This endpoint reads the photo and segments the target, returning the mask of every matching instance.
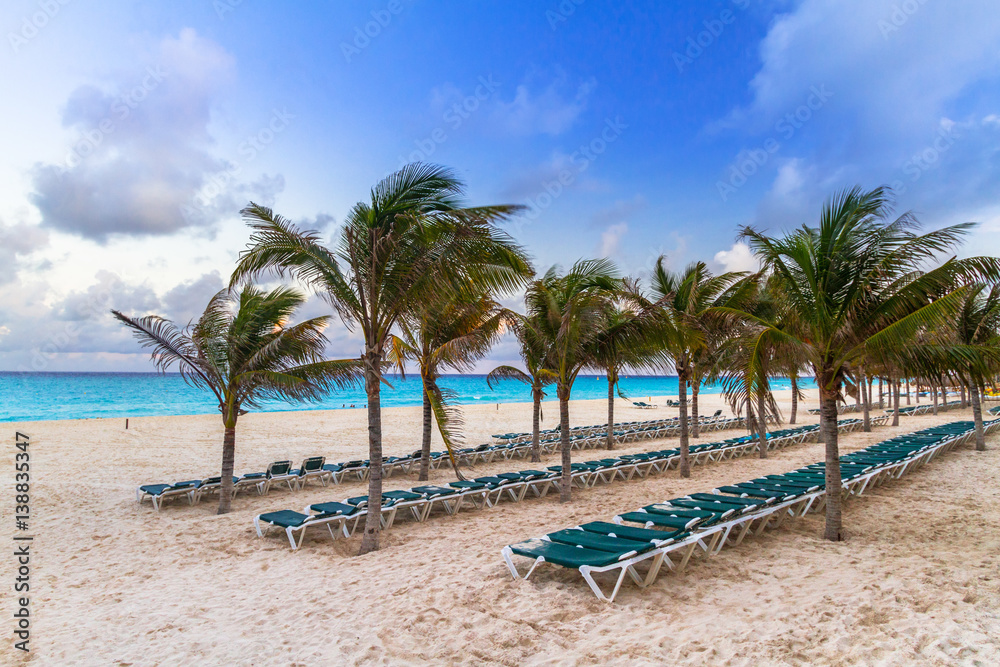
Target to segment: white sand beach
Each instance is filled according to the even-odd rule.
[[[137,485],[218,475],[223,430],[217,416],[132,418],[126,432],[123,419],[6,424],[9,442],[15,430],[31,434],[33,542],[32,602],[34,662],[41,665],[179,665],[457,664],[1000,665],[1000,438],[989,438],[987,453],[961,448],[913,474],[846,503],[847,542],[821,540],[822,516],[798,519],[708,560],[696,557],[684,574],[665,574],[644,591],[628,584],[614,605],[598,601],[575,572],[543,567],[527,582],[513,582],[499,555],[503,545],[661,500],[822,460],[823,444],[803,444],[772,453],[769,459],[746,458],[695,467],[687,481],[676,472],[576,492],[570,505],[554,496],[416,523],[400,522],[384,535],[382,551],[356,558],[360,537],[332,542],[318,530],[294,553],[280,534],[258,540],[251,522],[255,513],[366,493],[365,483],[237,497],[232,514],[216,517],[214,503],[168,505],[158,513],[134,500]],[[365,412],[360,410],[251,414],[241,419],[237,439],[236,472],[262,469],[272,460],[322,454],[332,461],[367,457]],[[491,433],[530,428],[530,404],[466,408],[468,443],[485,442]],[[386,454],[403,454],[418,448],[420,408],[390,408],[383,411]],[[842,452],[851,451],[898,433],[971,416],[971,409],[903,419],[900,426],[841,436]],[[573,424],[602,423],[606,417],[604,401],[575,401],[571,411]],[[619,421],[677,414],[672,408],[641,412],[618,400]],[[476,466],[475,475],[530,467],[516,460]],[[1,479],[12,489],[13,447],[4,447]],[[675,439],[622,446],[623,452],[677,444]],[[392,476],[386,489],[415,486],[416,477]],[[722,407],[718,397],[702,395],[701,413]],[[553,427],[558,409],[546,404],[544,427]],[[11,494],[0,508],[10,533]],[[454,473],[433,470],[431,482],[448,482]],[[3,609],[12,610],[12,588],[5,583]],[[598,457],[599,451],[573,453],[580,461]]]

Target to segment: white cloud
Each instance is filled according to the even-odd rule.
[[[602,232],[598,254],[601,257],[613,257],[619,254],[619,250],[620,242],[622,238],[628,231],[628,224],[624,222],[620,222],[611,225]]]
[[[0,221],[0,278],[0,286],[16,279],[18,272],[24,267],[25,259],[48,245],[49,241],[49,236],[47,231],[31,224],[21,223],[9,226]]]
[[[596,79],[590,78],[574,86],[569,83],[565,74],[559,73],[555,79],[540,88],[532,81],[520,84],[516,87],[513,99],[505,102],[501,96],[493,107],[492,120],[512,135],[527,136],[536,134],[559,135],[570,129],[587,106],[589,98],[597,85]]]
[[[740,272],[744,271],[755,272],[759,270],[759,263],[748,246],[744,243],[737,242],[733,244],[729,250],[720,251],[715,254],[714,261],[726,272]]]

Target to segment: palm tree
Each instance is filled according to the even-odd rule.
[[[818,227],[805,226],[776,238],[747,226],[741,232],[760,261],[779,284],[788,308],[793,312],[799,326],[791,330],[781,330],[775,323],[746,314],[760,326],[756,336],[796,348],[813,367],[821,396],[821,430],[826,449],[825,476],[827,494],[825,538],[842,540],[841,499],[841,482],[837,426],[837,406],[846,372],[861,358],[880,360],[911,346],[914,334],[925,327],[938,325],[955,312],[967,289],[948,290],[961,276],[996,269],[996,259],[949,260],[926,273],[920,270],[938,255],[955,247],[971,225],[958,225],[921,235],[914,233],[916,223],[909,214],[890,221],[889,191],[881,187],[867,193],[856,187],[839,193],[825,203]],[[762,358],[751,353],[748,374],[756,374]]]
[[[547,353],[546,366],[555,376],[560,409],[560,426],[562,478],[560,484],[560,500],[567,503],[571,498],[571,457],[569,435],[569,403],[572,386],[579,372],[594,363],[589,354],[592,345],[600,331],[610,303],[620,295],[623,285],[613,264],[607,259],[579,260],[565,275],[560,275],[557,267],[553,267],[540,279],[536,280],[528,287],[525,299],[529,316],[538,323]]]
[[[393,336],[389,358],[405,375],[405,361],[410,360],[419,366],[423,389],[423,425],[420,469],[418,479],[425,482],[429,476],[432,421],[436,421],[457,476],[462,480],[453,451],[458,439],[457,428],[461,426],[461,414],[456,407],[449,405],[450,393],[438,386],[441,368],[448,367],[460,371],[471,371],[475,362],[484,357],[499,337],[508,312],[487,294],[471,299],[458,295],[444,293],[439,300],[429,300],[418,305],[412,313],[400,319],[398,326],[401,336]]]
[[[606,449],[614,449],[614,408],[615,390],[618,385],[620,374],[627,367],[634,369],[654,366],[656,360],[662,360],[662,351],[654,342],[655,321],[648,312],[641,311],[619,302],[610,301],[592,341],[588,353],[592,368],[604,372],[608,383],[608,417],[606,439]],[[618,395],[624,396],[619,388]]]
[[[352,385],[361,378],[358,361],[339,362],[323,360],[323,353],[327,340],[323,333],[329,317],[317,317],[291,326],[288,321],[305,300],[302,294],[282,286],[267,293],[248,285],[238,293],[223,290],[214,296],[197,322],[182,328],[170,321],[156,315],[134,318],[112,309],[115,317],[132,330],[142,346],[152,349],[152,360],[162,373],[176,365],[184,380],[190,385],[210,391],[218,402],[224,426],[220,500],[217,514],[229,513],[231,507],[237,420],[249,408],[258,408],[265,399],[300,401],[318,400],[334,388]]]
[[[970,357],[979,357],[966,360],[963,369],[970,379],[969,385],[975,425],[977,451],[986,451],[985,443],[980,388],[985,385],[987,378],[995,373],[997,366],[997,359],[1000,354],[1000,284],[988,285],[982,282],[971,285],[952,324],[956,344],[971,348],[967,351]]]
[[[651,305],[661,317],[660,342],[672,360],[678,379],[681,465],[680,472],[682,477],[690,477],[687,387],[692,379],[692,365],[696,356],[708,346],[708,332],[715,308],[742,304],[755,287],[743,279],[746,273],[727,273],[714,277],[703,262],[695,262],[679,273],[671,272],[665,267],[665,257],[661,256],[655,265],[652,278],[652,289],[655,302]]]
[[[527,384],[531,389],[533,405],[531,462],[540,462],[540,422],[542,415],[541,403],[546,395],[544,387],[557,381],[556,373],[545,367],[547,356],[546,344],[542,334],[541,323],[535,318],[512,313],[511,324],[520,344],[520,354],[526,370],[508,365],[501,365],[491,371],[487,376],[487,383],[490,389],[495,388],[501,380],[508,379],[516,380]]]
[[[495,224],[518,212],[520,207],[507,205],[469,208],[462,206],[463,185],[449,169],[413,163],[380,181],[372,190],[368,201],[356,204],[349,212],[333,250],[322,245],[318,232],[302,230],[267,208],[252,204],[243,210],[244,218],[254,230],[249,247],[241,254],[233,280],[270,271],[293,275],[323,295],[348,327],[360,329],[364,339],[362,356],[367,396],[370,469],[367,518],[360,553],[379,549],[382,484],[382,451],[380,385],[393,327],[422,299],[446,289],[465,294],[471,285],[486,286],[496,292],[511,292],[522,287],[533,273],[524,251]]]

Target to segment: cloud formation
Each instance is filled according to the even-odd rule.
[[[752,253],[750,249],[745,243],[738,242],[733,244],[729,250],[720,251],[715,254],[714,259],[715,263],[719,265],[724,272],[757,272],[760,268],[759,263]]]
[[[551,136],[557,136],[569,130],[586,108],[589,98],[597,86],[597,80],[591,77],[574,86],[569,83],[565,73],[560,73],[556,78],[536,92],[531,84],[525,83],[517,86],[513,99],[508,102],[499,99],[495,104],[492,117],[497,124],[513,135],[528,136],[535,134],[545,134]]]
[[[903,205],[933,217],[960,208],[974,208],[992,200],[1000,184],[1000,129],[996,122],[1000,101],[996,85],[988,85],[1000,65],[1000,17],[992,0],[969,0],[958,12],[953,4],[920,0],[900,4],[897,0],[804,0],[773,21],[760,47],[761,67],[749,83],[751,103],[734,110],[722,125],[758,139],[800,105],[812,87],[825,87],[834,94],[830,101],[799,129],[763,171],[774,182],[758,209],[758,222],[769,225],[802,224],[801,215],[815,216],[820,202],[834,189],[856,184],[893,186]]]
[[[213,97],[234,74],[234,59],[219,46],[187,28],[176,37],[163,38],[148,61],[138,63],[133,71],[119,74],[105,86],[82,85],[71,93],[62,112],[62,123],[78,135],[61,164],[38,164],[33,173],[33,192],[30,199],[39,210],[45,227],[79,235],[101,242],[115,235],[166,235],[186,227],[214,225],[212,215],[184,216],[181,209],[193,200],[211,174],[224,170],[227,165],[212,155],[213,140],[209,133]]]
[[[48,245],[49,239],[48,232],[35,225],[20,223],[9,226],[0,221],[0,278],[0,285],[14,281],[22,268],[26,257]]]
[[[602,232],[597,256],[610,258],[618,255],[619,251],[620,242],[622,238],[628,231],[628,224],[624,222],[619,222],[609,226]]]

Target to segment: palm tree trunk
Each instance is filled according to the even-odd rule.
[[[687,370],[678,370],[678,377],[679,409],[680,434],[680,473],[681,477],[686,478],[690,477],[687,401]]]
[[[878,378],[879,384],[879,409],[883,411],[885,407],[884,394],[883,379],[881,376]]]
[[[533,389],[533,410],[532,433],[531,462],[540,462],[540,423],[541,401],[541,389]]]
[[[798,404],[798,392],[797,373],[793,373],[790,379],[791,383],[792,395],[791,404],[790,425],[796,424]]]
[[[374,352],[366,352],[365,379],[368,409],[369,455],[369,482],[367,512],[364,531],[359,556],[379,549],[382,490],[382,442],[380,396],[380,378],[381,356]]]
[[[821,430],[824,434],[825,449],[826,522],[824,536],[826,540],[837,541],[842,540],[842,486],[838,446],[837,407],[837,388],[828,389],[828,380],[824,377],[820,387],[821,397]]]
[[[225,514],[230,512],[233,495],[233,481],[235,450],[235,437],[236,427],[235,422],[231,425],[226,424],[224,434],[220,494],[219,503],[217,514]]]
[[[921,387],[919,379],[915,379],[915,402],[918,406],[920,403],[920,399]]]
[[[700,416],[698,400],[700,389],[700,379],[695,380],[693,379],[691,383],[691,391],[692,399],[691,404],[692,408],[691,437],[694,438],[699,438],[700,432]]]
[[[909,378],[906,378],[905,385],[907,394],[907,398],[906,401],[907,405],[911,405],[911,399],[910,382]]]
[[[432,422],[433,416],[430,398],[425,382],[423,392],[423,420],[421,454],[421,462],[418,477],[418,481],[427,481],[429,476],[432,427]]]
[[[607,377],[608,381],[608,416],[606,442],[606,450],[613,450],[615,445],[614,436],[615,429],[614,416],[614,389],[615,381],[613,373],[609,372]]]
[[[757,404],[758,444],[759,448],[759,458],[764,459],[768,458],[766,407],[766,395],[762,387],[759,387],[758,393]]]
[[[964,378],[959,377],[960,392],[961,408],[965,410],[968,406],[967,402],[966,385]]]
[[[900,392],[900,381],[897,379],[893,379],[891,388],[889,389],[893,396],[893,417],[892,426],[899,426]]]
[[[969,386],[975,426],[975,438],[976,442],[975,447],[976,451],[986,451],[984,433],[982,407],[980,399],[979,384],[974,378]]]
[[[868,382],[863,370],[862,368],[861,376],[860,396],[863,404],[862,408],[863,414],[863,432],[871,432],[870,411],[870,394],[868,388]]]
[[[557,390],[560,410],[560,437],[561,461],[560,502],[567,502],[571,501],[571,485],[572,481],[571,468],[571,456],[569,432],[569,399],[570,393],[569,388],[560,385]]]
[[[933,404],[933,415],[938,415],[938,389],[936,383],[932,382],[931,387],[932,398]]]

